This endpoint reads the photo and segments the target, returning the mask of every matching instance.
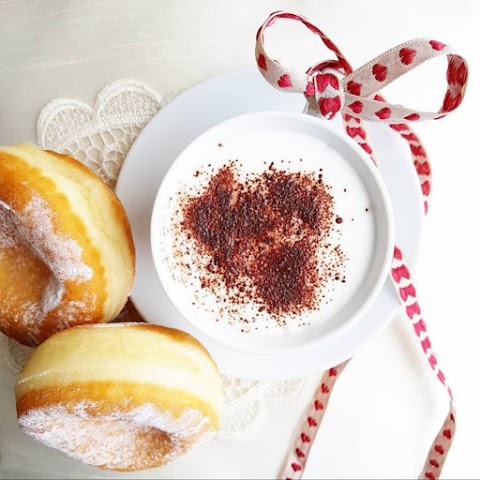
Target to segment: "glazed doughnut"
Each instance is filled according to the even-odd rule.
[[[135,254],[131,230],[123,207],[113,191],[85,166],[68,156],[41,150],[29,144],[0,149],[0,331],[26,345],[36,346],[57,331],[74,325],[109,321],[116,317],[125,304],[133,283]]]
[[[178,330],[140,323],[104,324],[80,326],[59,332],[36,349],[21,373],[16,386],[16,404],[19,423],[24,431],[46,445],[57,449],[88,464],[109,470],[128,471],[157,467],[171,462],[214,435],[219,423],[219,412],[223,401],[220,376],[215,364],[203,346],[191,336]]]

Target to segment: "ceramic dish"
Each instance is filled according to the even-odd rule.
[[[259,112],[238,116],[213,127],[194,140],[173,163],[161,184],[152,213],[151,242],[153,259],[165,292],[178,311],[190,325],[189,332],[196,336],[200,333],[217,342],[240,351],[261,354],[275,354],[328,342],[353,326],[371,305],[385,283],[393,253],[393,214],[387,190],[377,169],[369,157],[356,143],[323,120],[305,114],[281,112]],[[224,283],[221,279],[213,288],[202,288],[203,278],[213,275],[197,265],[200,259],[209,268],[208,255],[199,259],[194,240],[188,238],[182,225],[181,202],[194,192],[198,197],[212,178],[223,167],[232,168],[233,161],[240,177],[276,172],[310,174],[317,182],[320,174],[322,189],[325,184],[335,203],[329,234],[316,245],[318,276],[325,275],[324,285],[318,289],[317,296],[325,296],[315,309],[292,315],[270,315],[262,303],[248,302],[239,306],[226,298],[218,298]],[[267,253],[264,245],[253,263],[260,263]],[[282,261],[282,256],[267,274],[274,277]],[[281,245],[292,245],[291,237],[275,241]],[[298,244],[302,234],[298,231],[293,242]],[[251,252],[241,252],[243,258]]]

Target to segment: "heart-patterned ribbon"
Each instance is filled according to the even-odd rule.
[[[375,163],[374,152],[368,141],[367,132],[362,120],[386,123],[408,143],[423,195],[425,213],[427,213],[431,182],[431,172],[430,163],[422,143],[406,122],[439,119],[456,109],[463,102],[468,76],[468,68],[465,60],[446,44],[432,39],[417,39],[406,42],[387,51],[361,67],[354,70],[336,45],[318,28],[302,16],[286,12],[273,12],[258,30],[256,45],[256,58],[259,71],[272,86],[286,92],[303,93],[316,114],[328,120],[341,113],[346,133],[367,152]],[[445,388],[450,400],[449,412],[430,448],[419,478],[433,480],[439,477],[455,433],[455,411],[452,392],[433,352],[432,347],[416,296],[416,290],[411,279],[411,274],[400,247],[395,246],[390,273],[404,311],[410,320],[421,347],[432,370]],[[423,112],[388,103],[379,93],[381,89],[421,64],[440,55],[447,55],[446,92],[439,112]],[[279,19],[287,19],[300,22],[321,39],[324,45],[335,54],[336,59],[323,61],[304,72],[290,71],[268,55],[264,47],[265,31]],[[349,360],[326,371],[300,423],[280,474],[282,479],[298,479],[302,476],[311,446],[319,428],[335,383]]]
[[[339,49],[324,33],[302,16],[284,12],[274,12],[266,21],[258,31],[256,47],[256,57],[260,72],[271,85],[286,92],[303,93],[311,105],[315,105],[323,117],[331,119],[339,112],[373,122],[396,123],[437,119],[456,109],[462,101],[465,91],[468,75],[468,69],[465,60],[446,44],[432,39],[415,39],[404,43],[387,51],[356,70],[352,70],[351,66]],[[438,112],[423,112],[394,104],[386,103],[374,97],[381,89],[428,60],[444,55],[448,58],[447,89],[442,106]],[[266,53],[264,42],[265,31],[279,18],[299,21],[320,38],[325,46],[336,55],[336,59],[324,61],[312,67],[305,73],[288,70]]]

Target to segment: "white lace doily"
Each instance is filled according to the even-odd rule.
[[[120,170],[126,155],[136,137],[148,121],[167,103],[180,92],[176,92],[162,96],[140,82],[132,80],[118,80],[105,87],[97,96],[94,108],[73,99],[55,99],[43,108],[39,118],[37,128],[38,145],[42,148],[68,154],[81,161],[97,173],[109,186],[114,187]],[[218,436],[224,440],[243,440],[255,432],[265,414],[270,408],[305,399],[313,387],[313,381],[310,377],[274,382],[260,382],[224,376],[223,385],[226,403]],[[23,366],[31,350],[0,334],[0,368],[5,370],[7,375],[15,377]]]

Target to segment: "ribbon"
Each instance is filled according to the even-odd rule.
[[[406,121],[419,121],[441,118],[458,107],[462,101],[467,81],[468,71],[466,61],[450,47],[439,41],[424,39],[414,39],[391,49],[354,71],[340,50],[324,33],[302,16],[284,12],[274,12],[269,17],[257,33],[256,56],[260,72],[271,85],[286,92],[303,93],[310,104],[316,106],[321,116],[331,120],[338,112],[372,122],[399,123]],[[448,56],[447,89],[442,106],[438,112],[423,112],[394,104],[387,103],[373,96],[386,86],[428,60],[444,55]],[[299,21],[320,38],[326,47],[335,54],[337,60],[327,60],[313,66],[304,73],[291,71],[282,66],[278,61],[272,60],[265,50],[264,43],[265,31],[280,18]]]
[[[464,98],[468,75],[467,62],[445,43],[431,39],[415,39],[394,47],[359,68],[354,70],[337,46],[318,28],[302,16],[286,12],[273,12],[257,32],[256,58],[259,71],[272,86],[285,92],[302,93],[317,115],[329,120],[341,113],[346,133],[358,143],[376,163],[363,121],[386,123],[408,143],[423,195],[425,213],[427,213],[431,182],[431,168],[426,152],[420,140],[407,123],[442,118],[457,108]],[[395,246],[390,275],[402,306],[411,323],[420,345],[433,372],[444,386],[450,400],[449,411],[429,450],[419,478],[433,480],[439,478],[455,433],[455,411],[452,392],[446,381],[445,375],[438,365],[416,295],[416,290],[411,278],[411,273],[400,248]],[[442,55],[447,56],[446,89],[441,108],[436,112],[424,112],[387,102],[379,93],[381,89],[426,61]],[[324,45],[335,55],[335,59],[325,60],[308,69],[305,73],[289,70],[268,55],[264,43],[265,31],[279,19],[286,19],[300,22],[321,39]],[[280,474],[281,479],[301,479],[307,460],[309,452],[326,410],[335,382],[348,364],[348,360],[324,373],[312,400],[308,406],[300,423]]]

